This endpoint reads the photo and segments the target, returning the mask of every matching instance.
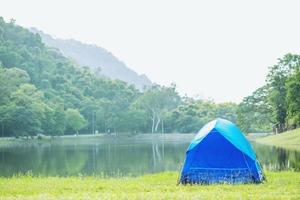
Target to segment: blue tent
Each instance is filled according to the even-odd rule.
[[[227,120],[218,118],[218,119],[211,121],[202,128],[195,137],[188,148],[184,165],[181,174],[180,183],[184,184],[191,183],[201,184],[222,183],[260,183],[263,179],[263,173],[254,151],[244,135],[236,125]]]

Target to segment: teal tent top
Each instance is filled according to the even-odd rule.
[[[207,135],[209,133],[214,129],[215,129],[237,148],[244,153],[250,157],[251,159],[256,160],[256,155],[254,151],[244,135],[241,131],[236,125],[229,121],[224,119],[218,118],[214,120],[205,125],[198,133],[194,139],[191,143],[187,151],[191,150],[204,139]]]

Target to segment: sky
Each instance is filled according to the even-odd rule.
[[[139,74],[146,74],[153,82],[164,85],[176,84],[181,95],[186,95],[197,98],[212,99],[218,102],[240,102],[244,97],[249,95],[256,89],[265,84],[265,79],[269,67],[277,63],[277,59],[288,53],[300,53],[300,28],[299,24],[300,14],[300,2],[289,0],[253,0],[249,1],[241,0],[208,0],[204,1],[198,0],[109,0],[105,1],[97,0],[28,0],[24,1],[10,0],[1,0],[0,15],[6,20],[15,19],[17,24],[26,27],[34,27],[59,38],[72,38],[86,43],[95,44],[104,48],[111,52]]]

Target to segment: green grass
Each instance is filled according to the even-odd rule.
[[[0,199],[20,199],[24,200],[29,199],[41,199],[45,200],[50,199],[300,199],[300,172],[266,172],[267,182],[260,184],[229,185],[189,186],[176,186],[178,175],[176,172],[166,172],[164,173],[146,175],[139,177],[107,178],[93,177],[40,177],[24,176],[8,178],[0,178]]]
[[[285,132],[280,134],[258,138],[255,141],[260,143],[277,146],[290,149],[296,150],[300,150],[300,128],[294,130]]]

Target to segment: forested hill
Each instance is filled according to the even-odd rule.
[[[34,28],[29,29],[34,33],[38,33],[41,37],[43,42],[48,46],[58,48],[64,55],[73,59],[80,65],[85,66],[89,66],[95,72],[100,75],[114,79],[118,79],[126,82],[130,84],[134,84],[137,88],[142,89],[146,86],[152,85],[151,81],[144,75],[140,75],[135,72],[127,67],[124,63],[117,58],[111,53],[104,49],[95,45],[85,44],[75,40],[71,39],[66,40],[55,38],[38,30]]]
[[[270,131],[275,128],[279,132],[300,126],[300,55],[287,54],[276,64],[271,67],[267,79],[267,84],[256,90],[249,96],[244,98],[240,104],[230,103],[216,103],[206,100],[198,100],[186,97],[181,97],[176,90],[176,85],[167,86],[154,85],[142,91],[122,81],[97,76],[87,67],[83,67],[62,55],[60,51],[55,48],[49,47],[44,44],[39,34],[35,34],[26,29],[15,24],[14,19],[7,23],[0,17],[0,137],[12,136],[35,135],[42,133],[48,135],[78,134],[94,133],[98,131],[102,133],[170,133],[175,132],[186,133],[197,132],[205,123],[218,117],[224,118],[234,122],[245,132],[263,132]]]
[[[169,87],[155,85],[142,92],[133,86],[121,81],[95,76],[88,67],[81,67],[62,55],[57,49],[48,47],[43,44],[39,34],[35,34],[26,29],[15,24],[14,19],[7,23],[0,16],[0,127],[0,136],[4,137],[9,136],[36,135],[40,133],[48,135],[53,135],[93,133],[97,130],[102,133],[126,133],[196,132],[207,122],[217,117],[223,117],[236,122],[236,111],[237,105],[229,103],[219,104],[212,102],[183,98],[178,95],[175,84]]]
[[[32,33],[28,30],[15,24],[14,19],[7,23],[0,16],[0,110],[1,136],[34,135],[38,133],[42,133],[50,135],[60,135],[69,132],[74,132],[79,130],[86,131],[101,127],[100,131],[121,128],[117,122],[122,115],[125,122],[125,116],[131,104],[137,97],[140,93],[137,89],[121,81],[95,77],[87,67],[80,67],[65,57],[55,49],[48,48],[43,44],[40,35]],[[126,129],[122,127],[123,132]]]

